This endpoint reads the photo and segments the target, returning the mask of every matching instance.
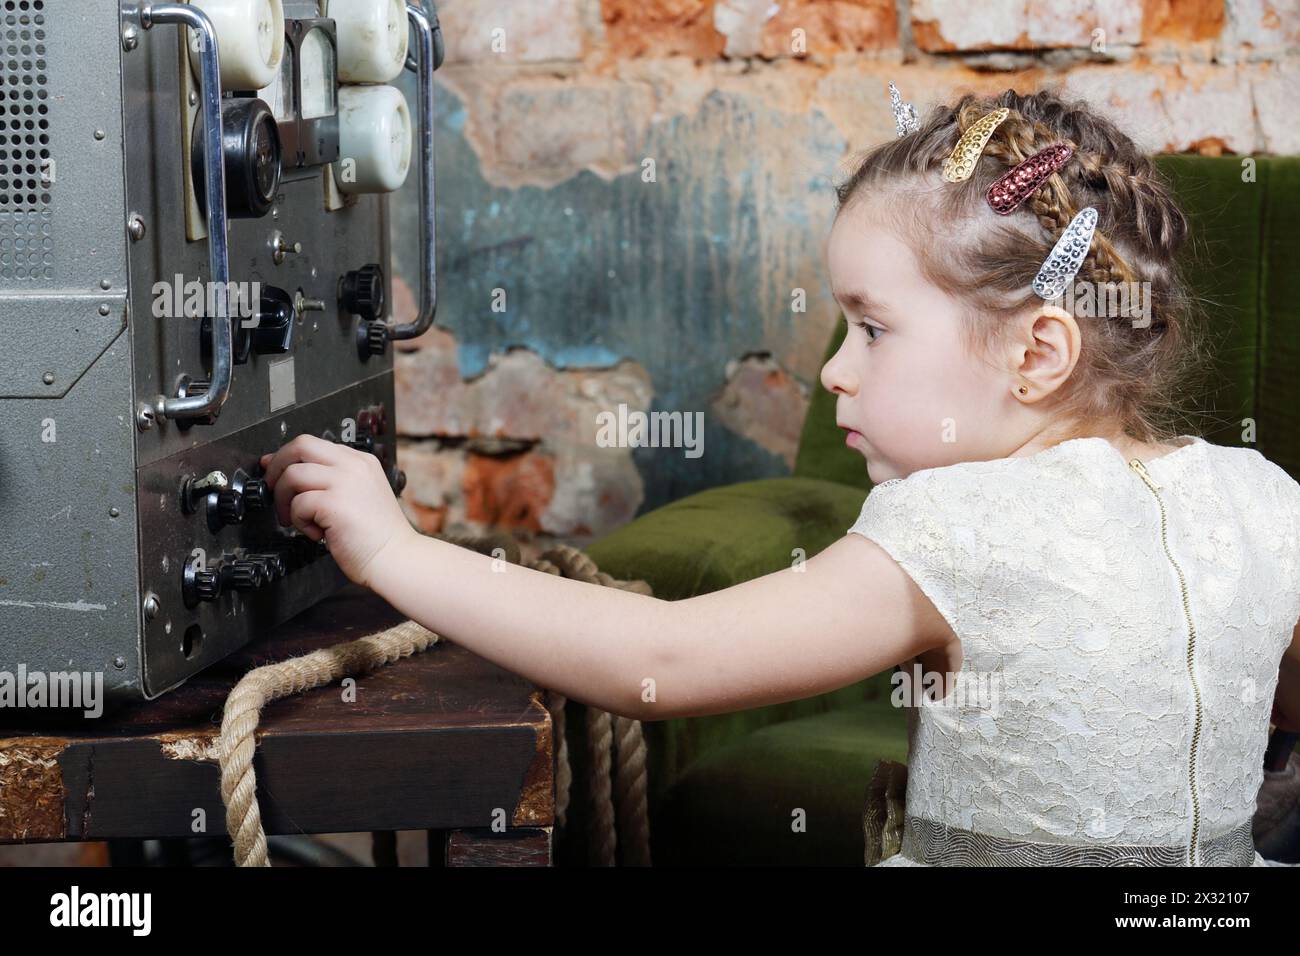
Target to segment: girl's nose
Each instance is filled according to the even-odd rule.
[[[823,367],[820,374],[820,379],[824,388],[833,393],[843,393],[851,396],[856,394],[858,383],[855,374],[848,368],[848,363],[842,360],[843,345]]]

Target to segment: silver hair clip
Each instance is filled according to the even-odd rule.
[[[1098,218],[1097,210],[1093,207],[1085,207],[1074,216],[1055,244],[1032,283],[1034,292],[1040,297],[1049,301],[1060,297],[1079,270],[1090,249]]]
[[[889,87],[891,105],[896,122],[897,136],[901,137],[909,133],[917,131],[919,127],[916,110],[911,103],[903,103],[900,93],[895,84],[891,81]]]

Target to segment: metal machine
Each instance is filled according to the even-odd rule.
[[[105,0],[0,0],[0,332],[7,347],[0,363],[0,672],[100,672],[109,702],[157,696],[329,594],[346,581],[324,548],[277,524],[258,459],[299,433],[311,433],[377,454],[399,494],[390,339],[415,337],[431,324],[436,304],[432,87],[442,50],[436,15],[427,4],[388,0],[194,0],[185,4]],[[409,324],[392,325],[388,198],[409,172],[421,181],[419,317]],[[419,76],[414,110],[393,83],[405,67]]]

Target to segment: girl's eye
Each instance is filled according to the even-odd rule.
[[[867,333],[869,340],[869,344],[874,343],[885,330],[871,325],[863,321],[858,321],[856,324]]]

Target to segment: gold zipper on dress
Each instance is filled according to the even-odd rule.
[[[1196,639],[1196,634],[1191,614],[1187,585],[1182,571],[1169,550],[1166,528],[1166,515],[1159,489],[1140,459],[1134,458],[1127,462],[1152,491],[1156,498],[1161,518],[1161,541],[1167,557],[1177,573],[1182,595],[1182,600],[1189,631],[1186,660],[1189,679],[1194,693],[1195,707],[1195,719],[1189,757],[1188,776],[1192,801],[1193,822],[1189,850],[1189,864],[1198,865],[1197,857],[1200,822],[1199,799],[1196,788],[1196,758],[1202,724],[1202,700],[1193,665]]]

